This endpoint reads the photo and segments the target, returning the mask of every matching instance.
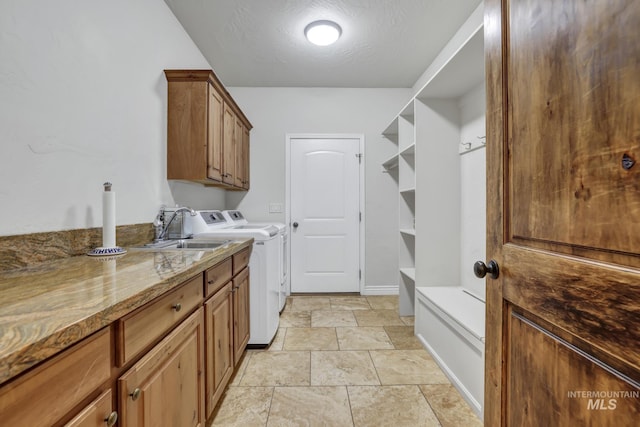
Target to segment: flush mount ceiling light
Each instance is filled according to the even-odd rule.
[[[335,43],[339,38],[341,34],[341,28],[336,22],[325,20],[319,20],[311,23],[306,26],[304,32],[307,39],[312,43],[321,46],[326,46]]]

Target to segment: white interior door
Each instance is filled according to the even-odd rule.
[[[291,169],[290,199],[291,213],[291,291],[299,293],[337,292],[359,292],[359,284],[360,256],[359,252],[360,178],[359,139],[355,138],[291,138]]]

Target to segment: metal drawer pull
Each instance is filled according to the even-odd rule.
[[[141,392],[140,388],[135,388],[133,392],[128,395],[131,396],[132,400],[135,401],[140,397],[141,393]]]
[[[179,312],[181,309],[182,308],[180,303],[175,303],[177,304],[172,305],[172,309],[177,312]]]
[[[118,419],[118,416],[116,411],[113,411],[104,421],[108,427],[111,427],[115,425]]]

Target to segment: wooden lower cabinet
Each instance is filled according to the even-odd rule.
[[[51,426],[60,424],[78,413],[77,407],[91,396],[99,394],[100,388],[109,381],[111,365],[111,336],[109,327],[104,329],[67,349],[25,374],[0,387],[0,425],[14,427]]]
[[[249,267],[245,267],[233,280],[233,296],[234,318],[234,326],[233,330],[234,336],[234,364],[238,363],[249,341],[250,327],[250,308]]]
[[[206,355],[206,410],[207,418],[211,415],[233,372],[234,365],[233,350],[233,315],[232,282],[230,281],[216,292],[205,304]]]
[[[145,355],[118,379],[119,406],[121,418],[118,424],[121,427],[142,426],[193,427],[204,425],[204,370],[203,361],[204,347],[203,314],[204,308],[201,307],[184,321],[156,346]]]
[[[117,424],[118,417],[117,412],[113,410],[113,406],[112,402],[113,398],[111,388],[103,393],[96,399],[92,402],[73,419],[64,426],[67,427],[111,427]]]

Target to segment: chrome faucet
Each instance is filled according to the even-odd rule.
[[[153,223],[155,230],[155,237],[154,242],[158,242],[163,241],[168,230],[171,224],[179,213],[184,212],[189,212],[192,217],[197,215],[196,211],[188,207],[179,207],[174,210],[172,215],[168,222],[163,226],[165,214],[165,206],[161,206],[160,210]]]

